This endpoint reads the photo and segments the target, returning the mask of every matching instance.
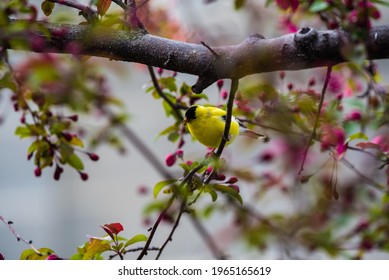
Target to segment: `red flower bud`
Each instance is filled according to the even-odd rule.
[[[27,159],[29,160],[33,157],[34,153],[35,152],[32,152],[27,155]]]
[[[177,155],[170,153],[166,156],[165,160],[165,164],[169,167],[173,165],[174,165],[174,164],[176,161],[176,156]]]
[[[227,177],[223,174],[216,174],[218,175],[214,177],[217,177],[215,179],[220,181],[224,181],[226,178]]]
[[[230,177],[228,181],[225,182],[228,184],[236,184],[234,183],[238,182],[238,178],[233,176],[231,177]]]
[[[219,89],[220,91],[223,86],[224,84],[224,81],[221,79],[217,81],[217,85]]]
[[[63,132],[62,135],[66,140],[66,141],[70,142],[72,140],[73,136],[73,135],[69,133]]]
[[[67,118],[75,122],[79,121],[78,120],[78,115],[76,114],[74,115],[68,116]]]
[[[182,159],[184,154],[184,151],[180,149],[176,151],[176,155],[177,157]]]
[[[63,260],[63,259],[59,257],[55,254],[53,254],[49,255],[46,259],[47,260]]]
[[[42,173],[42,171],[40,167],[36,167],[36,170],[35,168],[34,173],[36,177],[40,177]]]
[[[220,94],[221,94],[222,99],[227,99],[228,95],[228,94],[227,90],[223,89]]]
[[[98,161],[99,160],[99,156],[97,154],[93,153],[88,153],[88,155],[92,161]]]
[[[58,165],[57,165],[53,176],[55,180],[59,180],[61,175],[63,171],[63,168]]]
[[[81,172],[79,172],[81,179],[84,181],[88,180],[89,177],[87,173]]]
[[[351,121],[356,121],[361,120],[362,116],[362,114],[358,111],[354,111],[352,112],[346,116],[346,120]]]

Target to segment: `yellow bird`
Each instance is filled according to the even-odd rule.
[[[185,113],[184,123],[187,124],[190,134],[202,144],[210,148],[216,148],[219,146],[222,139],[225,127],[226,115],[226,111],[215,107],[206,107],[198,105],[193,105]],[[227,142],[227,145],[233,142],[238,134],[245,135],[257,139],[267,139],[267,136],[261,134],[247,128],[237,119],[232,116],[230,130],[230,136]]]

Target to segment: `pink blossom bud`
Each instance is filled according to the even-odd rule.
[[[176,161],[176,155],[174,154],[170,153],[166,156],[165,160],[165,164],[170,167],[170,166],[174,165],[174,164]]]
[[[97,154],[93,153],[88,153],[88,155],[92,161],[98,161],[99,160],[99,156]]]
[[[234,183],[238,182],[238,178],[233,176],[231,177],[230,177],[228,181],[225,182],[228,184],[236,184]]]
[[[356,121],[361,120],[362,116],[362,114],[358,111],[354,111],[350,113],[346,116],[346,120],[351,121]]]
[[[67,118],[75,122],[79,121],[78,120],[78,115],[76,114],[74,115],[68,116]]]
[[[212,167],[208,167],[205,171],[206,176],[207,175],[211,173],[213,169]]]
[[[36,167],[36,170],[35,168],[34,173],[36,177],[40,177],[42,173],[42,171],[40,167]]]
[[[308,83],[309,88],[310,87],[315,86],[316,82],[315,78],[311,78]]]
[[[81,179],[84,181],[88,180],[89,177],[87,173],[81,172],[79,172]]]
[[[61,260],[63,259],[59,257],[55,254],[53,254],[49,255],[46,259],[47,260]]]
[[[149,192],[149,188],[147,186],[143,185],[141,185],[140,187],[139,185],[138,192],[138,193],[144,195],[148,193]]]
[[[217,81],[217,85],[219,89],[219,90],[223,87],[224,83],[225,82],[221,79]]]
[[[223,100],[227,99],[228,95],[228,94],[227,90],[223,89],[220,94],[221,94],[222,99],[225,99]]]
[[[183,158],[184,152],[184,151],[180,149],[176,151],[176,156],[181,159]]]

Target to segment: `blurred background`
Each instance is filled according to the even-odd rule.
[[[121,154],[108,147],[100,147],[96,152],[100,157],[99,162],[91,162],[84,157],[89,180],[84,183],[76,172],[66,168],[61,181],[53,181],[51,170],[44,170],[40,178],[35,178],[33,164],[27,160],[26,150],[30,144],[29,140],[20,140],[13,134],[20,118],[5,101],[10,97],[5,95],[1,97],[0,109],[3,114],[3,122],[0,127],[0,215],[13,222],[14,229],[25,239],[32,240],[35,247],[49,247],[62,257],[69,257],[77,252],[76,247],[87,241],[87,235],[101,236],[106,233],[98,226],[108,223],[119,222],[124,226],[123,236],[130,236],[141,233],[148,235],[147,229],[151,226],[145,223],[143,212],[145,204],[153,200],[152,189],[155,183],[163,179],[131,144],[126,142],[126,154]],[[267,37],[283,34],[273,25],[266,24],[274,15],[271,10],[264,9],[264,1],[250,1],[247,7],[236,12],[233,7],[233,1],[218,1],[205,5],[203,1],[149,1],[155,7],[168,5],[178,23],[183,25],[190,40],[197,43],[201,40],[211,45],[239,44],[247,35],[258,32]],[[108,86],[115,95],[124,101],[131,118],[129,125],[163,163],[167,154],[174,151],[177,146],[163,138],[155,139],[159,132],[170,125],[159,101],[144,93],[145,89],[150,83],[150,78],[144,66],[93,58],[108,78]],[[209,249],[190,221],[184,216],[172,240],[161,257],[167,259],[201,259],[214,258]],[[229,227],[231,217],[227,215],[218,215],[204,221],[204,225],[217,240],[219,246],[228,248],[228,252],[233,259],[246,258],[281,258],[276,249],[264,255],[254,252],[247,252],[244,244],[240,242],[229,243],[234,236],[233,232],[223,235],[227,231],[234,230]],[[22,251],[28,248],[24,243],[18,242],[5,225],[0,224],[0,252],[8,259],[18,259]],[[229,147],[225,155],[227,157],[239,153],[238,165],[245,166],[245,159],[250,157],[254,149],[262,149],[238,140],[236,145]],[[186,137],[185,157],[189,159],[198,159],[204,155],[205,148]],[[153,243],[158,246],[165,240],[171,228],[171,224],[162,224]],[[289,210],[290,205],[265,201],[263,206],[264,212],[279,209]],[[216,85],[206,90],[211,103],[218,101]],[[195,81],[195,77],[179,74],[178,79],[192,85]],[[15,63],[29,53],[10,51]],[[290,73],[297,79],[304,79],[312,70]],[[379,68],[388,75],[387,62],[379,62]],[[68,8],[56,7],[56,13],[63,14],[69,12]],[[84,123],[92,127],[98,125],[91,121],[80,119],[79,123]],[[140,193],[144,186],[150,191],[145,194]],[[271,78],[273,74],[265,74],[260,77]],[[136,258],[136,254],[126,256],[131,259]],[[169,170],[174,173],[177,169],[173,167]],[[386,16],[380,21],[385,24]],[[39,6],[41,1],[33,1]],[[317,258],[324,257],[319,254]]]

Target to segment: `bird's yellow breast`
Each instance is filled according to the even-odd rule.
[[[191,120],[187,123],[189,131],[194,138],[204,145],[211,148],[215,148],[219,146],[224,132],[225,125],[225,121],[223,117],[225,118],[226,112],[218,108],[213,107],[209,107],[197,106],[196,111],[196,119]],[[237,121],[233,118],[231,122],[230,133],[231,138],[227,143],[227,145],[231,143],[239,133],[239,125]]]

